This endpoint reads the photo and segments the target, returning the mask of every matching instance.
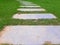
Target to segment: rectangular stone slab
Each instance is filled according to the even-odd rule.
[[[40,7],[42,6],[40,6],[19,6],[22,7],[35,7],[33,8],[37,7],[35,8]]]
[[[53,14],[47,13],[41,13],[39,14],[15,14],[14,13],[13,18],[18,19],[51,19],[56,18]]]
[[[0,37],[0,43],[5,43],[14,44],[18,44],[31,45],[38,45],[42,44],[46,41],[49,41],[53,43],[54,44],[59,44],[60,42],[60,26],[52,26],[42,25],[44,26],[40,25],[35,26],[37,25],[16,25],[14,26],[7,26],[3,29],[2,33],[3,33]]]
[[[33,9],[29,8],[20,8],[16,10],[21,11],[47,11],[45,9],[41,8],[40,9],[36,8],[31,8]]]

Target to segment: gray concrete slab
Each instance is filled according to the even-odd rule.
[[[35,7],[33,8],[37,7],[36,8],[41,6],[19,6],[22,7]]]
[[[54,44],[59,44],[60,42],[60,26],[55,26],[49,25],[51,26],[43,25],[44,26],[40,25],[17,25],[13,26],[6,26],[3,30],[2,32],[4,33],[0,36],[0,43],[5,43],[14,44],[18,44],[31,45],[37,45],[42,44],[46,41],[50,41]]]
[[[45,9],[41,8],[20,8],[16,10],[20,11],[47,11]]]
[[[12,18],[19,19],[51,19],[56,18],[53,14],[49,13],[42,13],[38,14],[14,14]]]

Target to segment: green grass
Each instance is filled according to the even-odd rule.
[[[6,25],[60,25],[60,0],[27,0],[35,3],[38,5],[39,5],[47,10],[46,12],[54,14],[57,18],[58,19],[39,19],[35,21],[35,19],[31,20],[24,20],[16,19],[12,19],[13,14],[17,13],[18,11],[15,9],[19,8],[20,4],[20,3],[15,0],[0,0],[0,30],[2,30],[2,28]],[[24,13],[26,13],[25,11]],[[23,13],[23,12],[22,11],[22,13]]]
[[[55,17],[56,15],[59,19],[60,17],[60,7],[59,3],[60,5],[60,0],[27,0],[33,2],[39,5],[47,10],[47,12],[49,12],[55,14]]]
[[[0,29],[4,26],[5,22],[3,21],[9,22],[7,20],[11,19],[13,14],[14,14],[18,11],[16,9],[18,8],[19,4],[16,0],[0,0]],[[12,23],[12,22],[11,21],[11,23]]]

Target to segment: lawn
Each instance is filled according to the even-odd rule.
[[[16,0],[0,0],[0,29],[7,23],[8,25],[8,21],[6,20],[9,20],[13,17],[11,16],[17,12],[16,8],[17,9],[19,5],[19,4]],[[12,23],[12,22],[11,21],[11,23]]]
[[[14,0],[0,0],[0,30],[6,25],[60,25],[60,0],[26,0],[29,1],[36,3],[38,5],[39,5],[47,10],[47,13],[51,13],[55,15],[57,18],[58,19],[39,19],[35,21],[35,19],[31,20],[24,20],[16,19],[12,19],[13,14],[17,13],[18,11],[15,9],[19,8],[20,4],[18,1]]]

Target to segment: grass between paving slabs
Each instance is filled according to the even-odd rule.
[[[41,7],[46,9],[48,13],[51,13],[58,17],[57,19],[42,19],[34,20],[36,19],[30,20],[24,20],[16,19],[12,19],[13,13],[14,15],[17,11],[18,13],[17,8],[19,8],[20,4],[20,3],[15,0],[0,0],[0,30],[6,25],[60,25],[60,7],[59,3],[60,5],[60,0],[27,0],[33,2],[41,6]],[[39,3],[38,4],[38,2],[39,2]],[[25,11],[25,13],[26,13],[26,12]]]
[[[60,24],[60,23],[57,22],[59,22],[59,20],[57,19],[52,19],[54,20],[50,19],[51,20],[47,19],[49,20],[45,19],[46,20],[43,19],[39,20],[41,19],[35,20],[36,19],[30,20],[26,20],[14,19],[5,19],[0,22],[1,26],[0,28],[4,27],[4,25],[40,25],[38,24],[43,25],[50,25],[48,24],[52,25],[56,25],[57,23],[59,24]]]

